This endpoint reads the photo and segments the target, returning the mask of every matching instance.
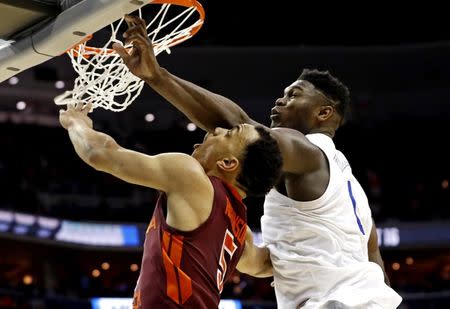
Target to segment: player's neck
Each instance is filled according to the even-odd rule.
[[[330,138],[334,138],[335,132],[336,131],[332,129],[327,127],[322,127],[320,128],[311,130],[309,134],[320,133],[329,136]]]
[[[217,171],[211,171],[207,173],[207,175],[212,176],[218,177],[219,178],[226,183],[231,186],[238,192],[242,199],[244,199],[246,196],[246,191],[240,185],[236,180],[236,179],[235,175],[225,175]]]
[[[240,183],[235,183],[234,186],[238,192],[242,199],[243,199],[247,196],[246,191],[238,184]]]

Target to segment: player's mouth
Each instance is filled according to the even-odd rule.
[[[273,119],[279,117],[280,115],[277,109],[276,108],[272,108],[271,111],[271,113],[270,118]]]
[[[279,114],[271,114],[270,117],[272,119],[277,118],[281,115]]]

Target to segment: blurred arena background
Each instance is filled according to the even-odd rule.
[[[303,3],[297,7],[289,0],[263,6],[252,0],[243,7],[222,1],[200,0],[206,11],[205,24],[196,36],[158,57],[160,64],[176,75],[234,99],[256,120],[269,125],[269,111],[285,86],[297,78],[303,68],[328,69],[350,87],[353,103],[350,121],[337,132],[336,143],[346,154],[368,195],[378,230],[382,253],[392,286],[405,298],[400,308],[450,308],[450,151],[448,147],[450,128],[450,35],[441,8],[410,7],[402,13],[375,7],[321,7]],[[156,192],[119,181],[111,176],[97,172],[83,163],[76,155],[65,131],[58,123],[58,107],[52,102],[55,96],[72,87],[76,76],[67,56],[62,55],[11,77],[0,85],[0,308],[113,308],[107,298],[128,298],[132,296],[139,270],[143,237],[156,200]],[[96,128],[112,135],[121,145],[151,154],[168,151],[191,152],[193,144],[203,138],[203,132],[146,86],[138,99],[121,114],[97,109],[92,115]],[[223,308],[276,308],[274,292],[268,279],[256,279],[237,273],[223,291]],[[249,226],[258,234],[263,200],[248,198]],[[56,14],[62,10],[56,0],[35,0],[34,4]],[[109,300],[118,308],[129,308],[131,303]]]

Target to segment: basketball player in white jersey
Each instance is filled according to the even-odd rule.
[[[284,161],[283,167],[284,177],[266,196],[261,224],[263,239],[271,257],[278,308],[283,309],[306,308],[397,308],[403,299],[389,285],[378,246],[376,229],[366,195],[355,177],[345,156],[336,148],[332,139],[343,121],[350,100],[348,88],[329,73],[315,70],[304,70],[298,79],[284,89],[271,111],[271,133],[278,141]],[[133,42],[133,50],[129,53],[117,43],[114,47],[132,72],[143,80],[203,129],[210,131],[219,126],[230,128],[241,123],[256,124],[237,104],[228,99],[175,76],[159,66],[154,55],[151,42],[147,37],[144,22],[138,18],[127,16],[129,29],[124,36],[127,42]]]

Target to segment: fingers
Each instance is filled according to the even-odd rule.
[[[131,53],[122,45],[118,43],[113,43],[112,47],[123,60],[126,63],[129,59],[135,55],[136,50],[139,52],[145,48],[152,48],[151,40],[147,37],[145,31],[142,35],[142,32],[135,29],[131,29],[124,33],[125,41],[125,45],[132,43],[133,47],[133,50],[131,50]]]
[[[71,111],[80,113],[85,114],[89,113],[92,109],[92,103],[85,103],[82,101],[77,101],[75,102],[69,102],[67,105],[67,110],[60,109],[62,110],[59,111],[61,115],[62,114],[66,112]]]
[[[128,30],[124,32],[123,36],[124,38],[128,38],[133,35],[133,34],[138,33],[148,40],[148,35],[146,27],[147,27],[146,22],[142,19],[136,16],[129,15],[125,15],[125,22],[126,20],[128,26]]]
[[[125,39],[123,44],[127,45],[131,43],[133,46],[133,50],[129,53],[124,47],[117,44],[113,44],[113,48],[122,58],[125,61],[137,54],[140,54],[144,48],[147,49],[152,48],[152,42],[148,36],[146,26],[146,22],[141,18],[137,16],[129,15],[125,15],[124,19],[126,22],[129,28],[128,30],[124,32],[123,36]]]
[[[147,30],[145,24],[136,24],[138,25],[129,26],[129,28],[124,32],[123,36],[126,37],[131,33],[133,32],[137,32],[143,35],[144,36],[148,36]]]
[[[146,35],[144,36],[147,36],[147,25],[144,19],[140,18],[138,18],[136,22],[136,25],[139,26],[139,29],[144,32],[142,33]]]
[[[92,108],[92,104],[93,103],[89,102],[88,103],[84,105],[82,111],[84,115],[87,115],[90,111],[91,113]]]
[[[72,102],[67,103],[67,111],[70,111],[75,109],[75,102],[71,101]]]
[[[115,45],[113,45],[114,50],[116,50],[122,58],[126,64],[131,58],[132,58],[136,56],[137,55],[141,55],[144,53],[143,52],[151,54],[153,53],[153,50],[149,41],[147,37],[143,37],[143,36],[137,33],[135,33],[125,41],[127,45],[129,41],[130,42],[131,42],[133,47],[130,53],[129,54],[128,50],[123,47]]]
[[[133,15],[125,14],[124,19],[129,27],[131,27],[135,25],[140,25],[146,27],[146,25],[145,21],[137,16]]]
[[[129,53],[127,51],[121,44],[117,43],[113,43],[112,47],[121,58],[125,61],[130,57]]]
[[[78,112],[81,112],[84,104],[82,103],[84,102],[79,101],[75,103],[75,107],[74,110]]]
[[[146,32],[141,30],[137,28],[131,28],[124,33],[123,36],[125,39],[125,44],[128,44],[133,41],[133,37],[134,38],[137,36],[141,38],[143,43],[148,44],[146,45],[151,45],[151,41]]]
[[[137,45],[142,48],[149,46],[149,42],[148,38],[138,33],[133,33],[133,34],[125,40],[126,44],[131,43],[133,43],[133,46]]]
[[[127,23],[128,27],[132,27],[134,24],[133,19],[134,21],[134,17],[133,15],[125,14],[124,17],[125,22]]]

